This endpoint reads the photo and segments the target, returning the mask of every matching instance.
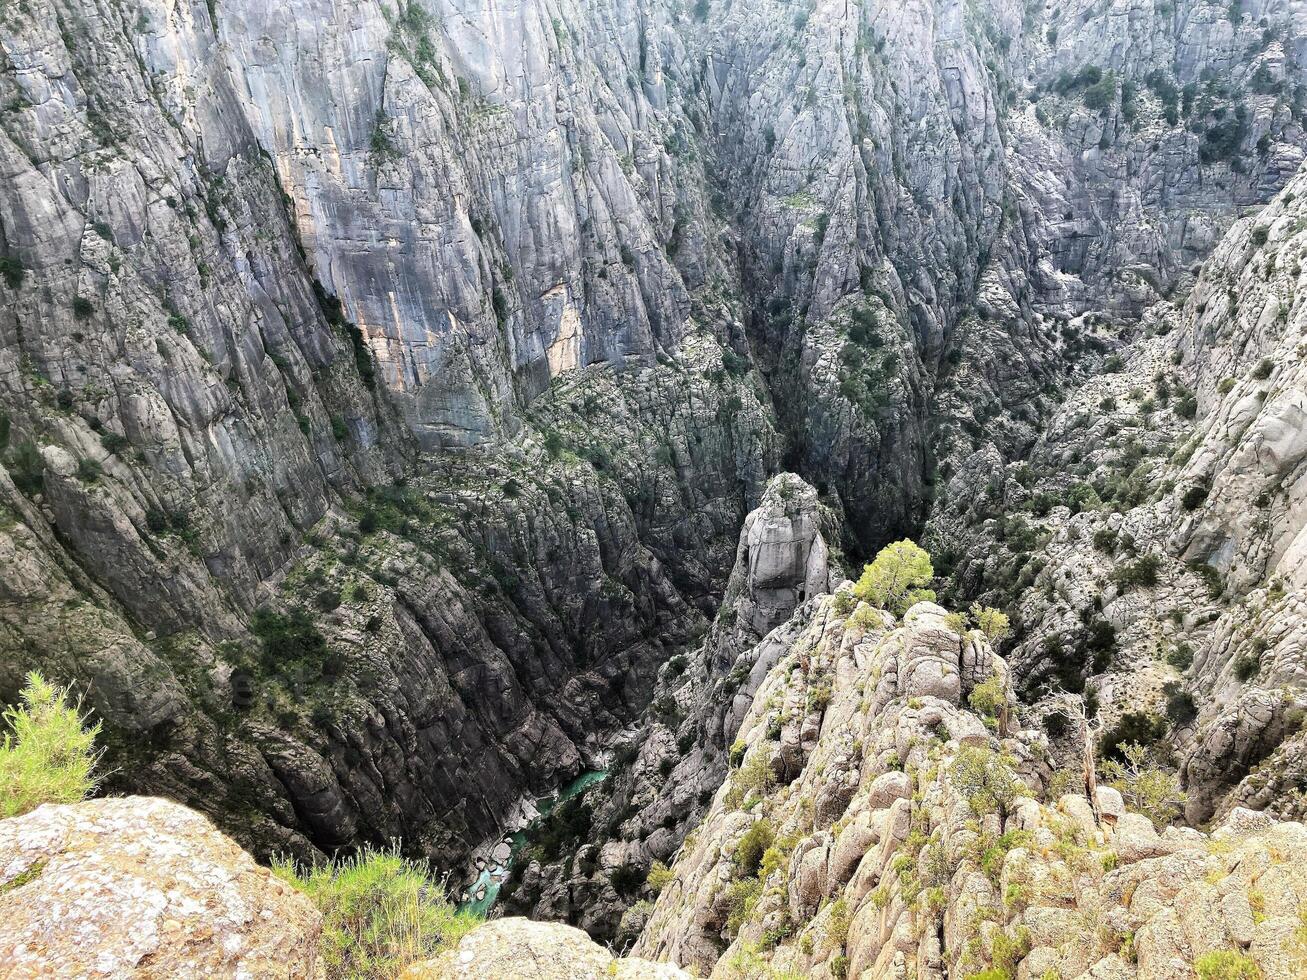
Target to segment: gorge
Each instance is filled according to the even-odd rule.
[[[1307,379],[1302,258],[1307,254],[1307,8],[1298,0],[311,0],[6,0],[0,22],[0,701],[16,704],[32,670],[76,693],[101,729],[100,796],[161,797],[199,813],[263,865],[287,856],[305,866],[390,843],[462,894],[529,805],[592,771],[608,775],[539,819],[517,854],[496,910],[575,925],[615,951],[713,976],[932,977],[1299,976],[1306,972],[1307,738]],[[864,582],[864,567],[902,540],[925,549],[924,592],[896,605]],[[1132,743],[1183,793],[1162,811],[1112,787]],[[962,789],[976,768],[1013,790],[997,808]],[[1246,957],[1261,974],[1199,970],[1213,953]]]

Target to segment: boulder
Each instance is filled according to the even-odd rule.
[[[322,976],[318,947],[322,920],[310,900],[260,865],[198,813],[163,799],[131,797],[49,806],[0,822],[0,974],[9,977],[61,976],[120,977],[140,972],[152,976]]]
[[[690,976],[678,967],[632,958],[618,958],[596,943],[582,930],[561,924],[535,922],[521,918],[505,918],[486,923],[466,935],[456,947],[431,960],[412,965],[401,974],[400,980],[485,980],[511,977],[517,980],[680,980]]]

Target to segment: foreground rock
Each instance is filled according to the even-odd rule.
[[[0,975],[13,978],[42,976],[117,977],[135,973],[161,977],[218,975],[315,977],[322,974],[316,951],[322,922],[311,902],[254,861],[199,814],[165,800],[133,797],[99,800],[71,806],[46,805],[27,815],[0,822]]]
[[[615,977],[624,980],[675,980],[690,976],[677,967],[635,959],[616,958],[579,929],[555,923],[540,923],[520,918],[508,918],[487,923],[465,936],[457,947],[430,961],[412,966],[401,975],[401,980],[468,980],[484,978],[511,977],[521,980],[586,980]]]

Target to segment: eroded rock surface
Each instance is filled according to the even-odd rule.
[[[1047,739],[1037,729],[1013,728],[968,707],[978,683],[1007,692],[1008,670],[978,631],[960,631],[939,607],[919,603],[899,622],[863,606],[839,613],[835,596],[800,613],[801,631],[760,689],[739,734],[747,750],[671,867],[633,952],[723,978],[793,973],[813,977],[962,977],[994,970],[997,977],[1189,977],[1205,955],[1223,953],[1269,976],[1297,976],[1307,965],[1300,921],[1307,902],[1307,826],[1236,808],[1210,836],[1192,829],[1164,828],[1124,806],[1119,792],[1100,785],[1092,801],[1081,786],[1063,794],[1056,786]],[[955,763],[968,750],[1000,760],[1016,783],[1005,807],[978,805],[961,788]],[[810,725],[813,734],[796,771],[780,764],[788,725]],[[765,852],[756,842],[764,826]]]
[[[790,605],[820,591],[821,549],[801,555],[802,523],[754,526],[747,595],[731,582],[740,528],[782,468],[798,472],[833,519],[823,547],[857,560],[928,521],[960,591],[1023,612],[1008,661],[1033,697],[1053,665],[1074,662],[1061,686],[1092,676],[1107,722],[1179,681],[1200,715],[1173,724],[1197,820],[1244,802],[1292,808],[1299,785],[1300,387],[1296,364],[1306,21],[1300,3],[897,0],[733,3],[672,0],[313,0],[303,3],[26,0],[0,14],[0,692],[9,701],[29,668],[80,686],[105,723],[115,788],[164,793],[202,808],[262,853],[314,854],[390,838],[451,866],[488,838],[523,796],[549,792],[616,746],[640,741],[639,787],[605,821],[632,825],[598,865],[670,854],[721,779],[724,753],[786,631]],[[1121,514],[1062,514],[1040,497],[1115,471]],[[1137,558],[1129,538],[1165,560],[1164,590],[1114,590],[1104,580]],[[1201,429],[1201,446],[1184,447],[1189,419],[1142,405],[1159,372]],[[613,908],[559,882],[551,901],[560,916]],[[788,774],[814,736],[803,724],[785,732],[781,764]],[[1123,640],[1115,674],[1096,664],[1106,630]],[[1213,571],[1248,601],[1234,609],[1209,596]],[[954,683],[931,661],[913,669],[943,698]],[[1176,668],[1153,654],[1188,644],[1193,667]],[[1152,481],[1138,465],[1186,449]],[[1104,529],[1119,535],[1111,554],[1088,545]],[[1010,510],[1044,511],[1033,534]],[[670,682],[680,656],[695,687]]]
[[[0,821],[0,971],[7,977],[76,976],[80,977],[283,976],[323,976],[317,948],[322,919],[310,900],[262,867],[200,814],[162,799],[130,797],[64,805],[46,805],[26,815]]]

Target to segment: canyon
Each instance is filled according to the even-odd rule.
[[[0,699],[12,704],[31,669],[75,689],[103,726],[107,793],[165,797],[200,813],[256,858],[312,861],[387,841],[461,880],[539,801],[592,770],[608,775],[537,822],[515,855],[500,901],[507,913],[574,924],[602,943],[713,976],[1192,976],[1201,956],[1238,949],[1269,976],[1291,976],[1306,887],[1297,875],[1307,804],[1306,532],[1307,387],[1301,264],[1307,249],[1307,10],[1296,0],[860,0],[315,0],[278,6],[244,0],[25,0],[0,8]],[[1130,741],[1144,742],[1185,792],[1174,814],[1156,822],[1127,807],[1118,789],[1067,780]],[[889,611],[857,594],[863,565],[904,538],[930,553],[934,597]],[[1008,814],[978,813],[954,777],[981,750],[995,753],[1020,783]],[[766,821],[772,861],[740,870],[739,842]]]

